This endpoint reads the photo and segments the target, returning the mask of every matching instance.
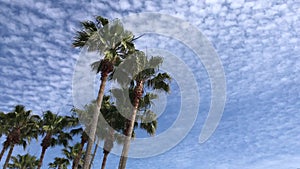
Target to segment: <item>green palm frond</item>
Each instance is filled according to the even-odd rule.
[[[104,26],[109,23],[108,19],[104,18],[100,16],[98,16],[97,15],[96,20],[98,23],[99,25],[101,23],[102,26]]]
[[[95,33],[97,33],[98,28],[97,28],[95,23],[91,21],[85,21],[80,23],[83,28],[81,31],[77,31],[77,34],[74,39],[73,46],[76,47],[80,47],[80,48],[84,47]]]
[[[164,92],[169,92],[170,90],[170,88],[168,82],[172,81],[171,80],[171,76],[166,73],[158,73],[156,76],[151,79],[150,79],[147,81],[146,82],[147,87],[150,87],[154,89],[161,90],[166,91]]]
[[[67,169],[67,165],[68,166],[70,165],[70,161],[69,160],[65,158],[55,157],[54,162],[48,164],[49,168],[57,169],[55,168]]]
[[[12,163],[9,163],[8,166],[9,169],[22,169],[27,168],[25,169],[30,168],[36,168],[38,164],[38,161],[36,157],[31,155],[27,153],[28,154],[22,155],[18,154],[17,156],[12,156],[11,159]]]
[[[155,134],[157,127],[157,117],[155,113],[149,110],[147,111],[141,116],[141,120],[140,127],[141,128],[147,131],[148,134],[152,136],[153,135]]]

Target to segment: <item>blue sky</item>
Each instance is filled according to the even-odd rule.
[[[300,168],[300,100],[300,63],[299,59],[300,51],[299,45],[300,27],[300,2],[296,0],[264,1],[241,0],[179,1],[147,1],[141,2],[136,0],[108,2],[92,0],[88,2],[82,1],[69,2],[65,1],[10,1],[0,0],[0,33],[1,37],[0,48],[0,110],[9,111],[17,104],[22,104],[37,113],[47,110],[62,112],[72,104],[72,76],[80,51],[71,47],[75,31],[79,29],[79,21],[91,19],[96,15],[101,15],[110,19],[121,18],[133,13],[148,12],[157,12],[174,16],[186,21],[200,30],[213,45],[223,65],[226,77],[227,97],[225,109],[220,123],[216,131],[208,141],[202,144],[198,144],[198,137],[210,107],[210,84],[208,76],[203,65],[195,59],[194,54],[174,39],[161,36],[146,36],[137,42],[141,48],[161,48],[181,57],[185,64],[189,66],[197,82],[200,94],[199,112],[195,124],[185,139],[172,149],[158,156],[141,159],[128,159],[127,168],[155,168],[240,169],[263,169],[267,168],[282,169],[293,169]],[[167,99],[169,106],[166,112],[160,116],[159,133],[170,126],[176,117],[177,113],[167,113],[177,109],[171,106],[180,103],[179,97],[171,97]],[[108,160],[107,169],[117,168],[118,156],[111,155]],[[29,151],[38,156],[40,151],[37,147],[31,146]],[[46,153],[55,154],[60,150],[54,149]],[[99,168],[100,163],[95,163],[94,168]],[[102,153],[98,153],[97,159],[102,158]],[[179,91],[175,90],[171,95],[177,95]],[[192,105],[194,100],[189,99]]]

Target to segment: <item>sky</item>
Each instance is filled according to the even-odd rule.
[[[181,96],[180,79],[175,79],[172,83],[173,90],[169,96],[165,96],[166,102],[165,108],[159,118],[158,136],[171,127],[179,114],[178,107],[183,102],[196,106],[198,110],[193,126],[184,139],[169,150],[155,156],[146,158],[129,158],[127,168],[160,168],[188,169],[193,168],[202,169],[295,169],[300,168],[300,86],[300,13],[300,2],[296,0],[261,1],[245,0],[175,1],[177,0],[155,1],[122,0],[113,2],[107,1],[36,1],[32,0],[18,1],[0,0],[0,33],[1,37],[0,48],[0,110],[6,112],[11,111],[16,104],[22,104],[38,115],[49,109],[55,112],[65,113],[73,103],[72,90],[72,81],[77,62],[81,56],[81,51],[72,47],[72,41],[76,33],[80,28],[79,22],[100,15],[110,19],[123,18],[131,14],[150,12],[170,15],[186,22],[195,27],[204,35],[214,48],[222,64],[226,79],[226,103],[220,123],[211,137],[204,143],[198,143],[199,135],[209,111],[211,100],[211,83],[206,67],[191,49],[177,39],[160,35],[145,35],[136,42],[138,47],[146,51],[151,48],[160,49],[167,51],[181,60],[191,73],[196,82],[199,101]],[[112,169],[117,168],[119,156],[113,154],[108,157],[107,168]],[[50,149],[44,163],[44,169],[60,149]],[[39,157],[40,150],[35,143],[27,151]],[[100,168],[100,160],[94,163],[94,168]],[[98,153],[96,159],[102,159],[102,153]],[[23,152],[21,147],[14,152]],[[185,85],[191,83],[190,76]],[[156,141],[154,144],[163,144]],[[187,77],[181,74],[181,78]]]

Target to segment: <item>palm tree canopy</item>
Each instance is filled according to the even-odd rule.
[[[38,159],[34,156],[31,155],[27,153],[28,154],[22,155],[13,156],[11,157],[12,163],[8,164],[8,168],[11,169],[29,169],[36,168],[38,164]]]
[[[116,103],[119,110],[121,109],[123,110],[122,114],[128,118],[129,118],[133,108],[135,98],[138,98],[139,102],[137,109],[138,109],[135,120],[134,129],[138,126],[142,129],[147,131],[148,135],[154,135],[157,127],[157,118],[155,113],[151,109],[152,100],[158,98],[157,94],[152,92],[153,89],[159,91],[170,92],[169,84],[171,80],[171,76],[166,73],[159,70],[159,66],[163,63],[163,58],[158,56],[147,57],[144,52],[140,51],[136,51],[125,59],[119,66],[114,73],[113,79],[120,84],[121,88],[116,88],[111,90],[113,94],[116,99]],[[136,88],[138,87],[139,83],[142,83],[140,93],[135,93],[137,92]]]
[[[78,154],[80,146],[81,146],[80,143],[76,143],[76,144],[72,146],[68,146],[66,147],[62,150],[63,154],[67,157],[67,159],[71,160],[75,160],[74,159]]]
[[[99,52],[107,57],[107,59],[111,59],[115,54],[122,54],[119,56],[123,56],[123,54],[133,50],[134,52],[134,43],[133,45],[134,35],[129,31],[124,29],[123,25],[119,19],[109,22],[108,19],[104,18],[100,16],[96,16],[96,21],[87,21],[81,22],[82,30],[77,32],[77,34],[74,39],[73,46],[82,48],[84,47],[88,48],[88,51],[94,51]]]
[[[107,19],[100,16],[96,16],[96,21],[87,21],[81,22],[82,30],[77,32],[77,34],[74,39],[73,45],[74,47],[85,48],[90,52],[97,52],[104,57],[91,64],[92,69],[97,73],[101,72],[106,74],[113,72],[114,66],[118,66],[122,61],[125,58],[131,53],[135,52],[135,47],[133,42],[135,39],[131,31],[125,30],[121,22],[117,19],[111,22]]]
[[[41,145],[46,147],[58,145],[56,144],[62,144],[65,146],[69,145],[68,144],[68,140],[72,140],[72,137],[70,133],[66,132],[66,129],[71,129],[69,128],[73,127],[77,125],[76,119],[75,121],[73,117],[67,116],[61,116],[57,114],[55,114],[50,111],[47,111],[43,113],[43,118],[40,122],[40,126],[41,132],[40,130],[41,135],[46,135],[43,140],[41,144]],[[46,137],[48,136],[49,138]]]
[[[171,91],[170,90],[169,85],[171,78],[167,73],[163,73],[159,71],[159,67],[163,62],[163,58],[158,56],[153,56],[149,58],[146,56],[144,52],[140,51],[135,51],[135,52],[128,56],[127,59],[122,62],[116,70],[112,79],[125,88],[128,88],[128,85],[130,90],[133,90],[136,85],[138,81],[142,81],[145,83],[145,87],[151,88],[152,89],[161,90],[167,92]]]
[[[55,168],[68,169],[66,168],[70,165],[70,161],[69,160],[65,158],[55,157],[54,162],[48,164],[49,168],[50,168],[57,169]]]
[[[121,127],[122,129],[123,127],[122,120],[123,116],[122,116],[117,112],[117,108],[110,101],[110,97],[108,96],[104,96],[101,109],[100,109],[104,119],[99,118],[97,125],[97,136],[102,140],[103,140],[106,134],[107,127],[109,127],[102,121],[104,120],[109,123],[110,126],[119,131]],[[96,101],[93,101],[89,104],[85,105],[83,109],[73,108],[72,111],[76,113],[78,116],[80,120],[85,126],[87,128],[89,128],[90,122],[94,111],[96,106]]]
[[[27,144],[27,140],[29,143],[33,137],[37,139],[38,135],[38,122],[40,119],[40,117],[36,115],[32,115],[30,110],[26,110],[24,105],[17,105],[12,112],[10,112],[6,114],[2,112],[0,114],[0,125],[1,123],[0,135],[6,135],[7,137],[6,141],[4,141],[8,144],[22,144],[24,148],[25,148]]]

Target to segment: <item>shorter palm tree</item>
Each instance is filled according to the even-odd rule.
[[[32,138],[37,138],[38,136],[38,124],[39,116],[35,115],[31,115],[31,110],[27,111],[26,111],[24,106],[22,105],[17,105],[12,112],[10,112],[6,114],[1,114],[0,117],[0,121],[2,129],[1,130],[1,134],[5,134],[7,136],[0,154],[0,161],[2,157],[6,149],[7,150],[9,146],[10,148],[3,167],[4,169],[7,168],[9,162],[15,145],[23,145],[24,150],[25,149],[27,144],[31,141]]]
[[[22,155],[13,156],[11,157],[12,163],[9,163],[8,166],[9,169],[28,169],[28,168],[32,169],[37,167],[38,163],[38,159],[34,156],[31,155],[27,153],[28,154]]]
[[[70,163],[68,159],[64,158],[55,157],[54,162],[50,163],[49,162],[49,166],[48,164],[49,168],[56,169],[69,169],[67,168],[70,164]]]
[[[42,140],[41,147],[42,145],[42,150],[39,163],[38,168],[39,169],[41,168],[44,157],[46,151],[49,147],[53,147],[57,145],[62,145],[66,147],[67,146],[69,141],[73,139],[70,133],[65,131],[68,129],[72,127],[77,125],[77,124],[72,117],[66,116],[62,116],[55,114],[50,111],[46,111],[43,115],[43,118],[40,123],[40,132],[44,137]]]
[[[120,139],[122,134],[120,133],[126,134],[126,127],[129,122],[129,120],[124,117],[119,111],[129,111],[130,114],[130,109],[126,105],[127,97],[118,95],[117,102],[119,105],[117,109],[115,103],[110,100],[110,97],[106,96],[103,98],[103,102],[101,110],[101,115],[102,113],[104,119],[98,119],[102,125],[100,125],[101,129],[98,130],[102,132],[102,136],[97,136],[103,138],[104,142],[103,153],[103,158],[102,162],[101,169],[105,169],[106,165],[107,158],[113,147],[115,142],[119,144],[123,144],[124,140]],[[151,100],[156,98],[155,95],[149,93],[142,97],[140,102],[139,113],[136,118],[135,128],[139,127],[144,130],[150,135],[154,135],[157,127],[156,115],[152,111],[148,110]],[[117,93],[121,94],[125,93],[120,89],[115,89],[111,91],[115,94]],[[132,138],[135,137],[134,129],[132,133]],[[129,93],[133,93],[132,89]],[[102,122],[105,119],[106,123]],[[125,113],[127,112],[122,112]]]
[[[75,157],[71,157],[73,158],[72,161],[73,159],[72,165],[72,169],[76,169],[80,168],[80,166],[82,162],[82,158],[84,151],[83,149],[88,139],[88,135],[87,134],[83,129],[84,128],[80,127],[78,128],[72,129],[70,132],[72,136],[76,135],[80,135],[81,140],[80,143],[75,144],[74,146],[76,146],[76,155]]]
[[[73,161],[72,164],[72,169],[77,168],[82,168],[84,152],[82,152],[82,150],[81,143],[76,143],[76,144],[72,146],[68,146],[63,149],[62,151],[65,156],[68,160]],[[80,156],[79,160],[77,161],[76,161],[78,156]]]

